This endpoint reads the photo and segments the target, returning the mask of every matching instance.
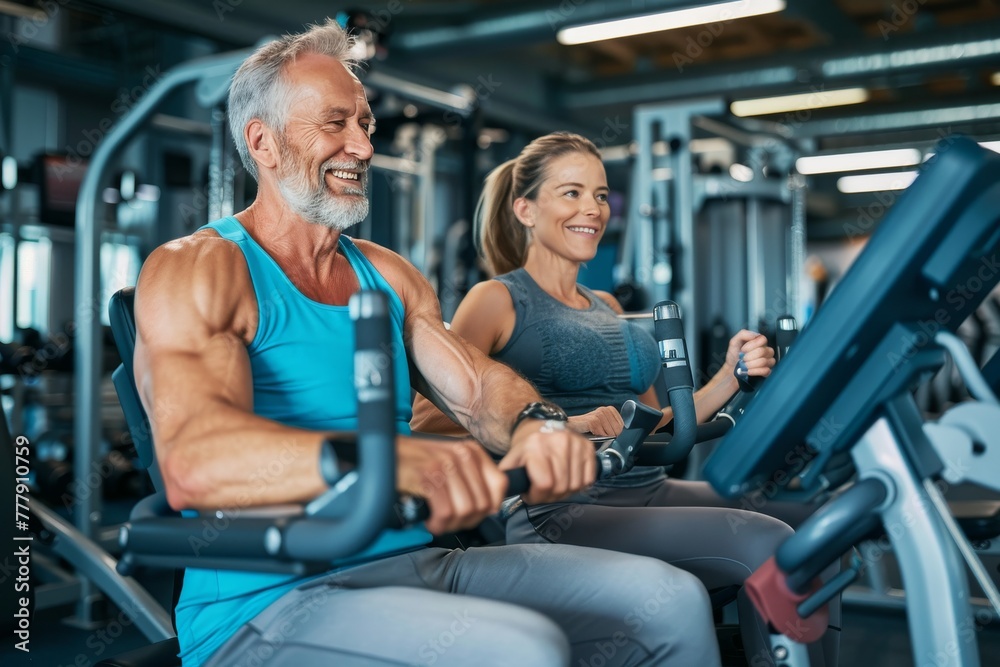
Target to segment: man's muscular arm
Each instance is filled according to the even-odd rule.
[[[420,374],[413,379],[415,387],[447,415],[456,421],[492,452],[502,454],[509,449],[511,430],[515,417],[526,404],[541,400],[536,390],[509,367],[491,360],[481,351],[444,327],[438,300],[427,280],[411,265],[394,253],[373,244],[358,244],[383,273],[403,301],[406,313],[404,328],[405,343],[411,368]]]
[[[569,430],[553,433],[541,433],[542,422],[535,420],[524,420],[511,435],[511,429],[518,414],[526,404],[541,398],[530,384],[506,366],[490,359],[481,351],[444,328],[437,299],[430,285],[415,268],[397,255],[372,244],[358,244],[402,297],[406,312],[405,342],[410,359],[426,382],[427,397],[447,414],[451,415],[481,443],[493,452],[506,454],[500,464],[501,470],[525,466],[533,489],[524,497],[531,503],[552,502],[593,482],[596,467],[593,447],[585,438]]]
[[[322,434],[291,428],[253,414],[251,369],[244,338],[252,337],[256,318],[245,309],[247,298],[253,294],[249,276],[237,245],[203,233],[159,247],[146,261],[136,291],[137,336],[135,358],[136,381],[146,412],[150,416],[157,456],[171,506],[179,508],[208,509],[307,501],[326,489],[317,467]]]
[[[136,381],[153,430],[157,456],[171,506],[177,509],[215,509],[309,501],[327,488],[318,468],[320,443],[327,434],[289,427],[253,414],[251,370],[245,343],[252,339],[256,323],[255,310],[248,313],[242,300],[254,294],[242,257],[236,245],[203,234],[161,247],[146,261],[138,286],[136,303],[137,335],[135,359]],[[446,444],[402,437],[397,439],[397,487],[400,492],[425,497],[432,513],[425,526],[437,535],[473,525],[497,510],[506,488],[506,480],[477,444]]]

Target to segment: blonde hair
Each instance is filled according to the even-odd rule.
[[[527,229],[516,217],[512,206],[515,200],[523,197],[532,201],[536,199],[540,185],[548,176],[548,168],[552,161],[565,155],[576,153],[589,154],[601,159],[600,152],[591,141],[579,135],[566,132],[556,132],[536,139],[527,145],[515,159],[507,161],[492,171],[487,177],[475,213],[475,237],[488,268],[495,275],[504,274],[521,267],[526,262],[529,237]]]

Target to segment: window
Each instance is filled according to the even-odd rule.
[[[9,342],[13,339],[14,329],[14,314],[13,310],[14,282],[13,278],[15,242],[12,235],[8,233],[0,233],[0,342]]]
[[[101,282],[102,324],[109,325],[108,305],[112,295],[124,287],[136,284],[141,262],[138,247],[134,239],[123,234],[111,233],[104,233],[100,254]]]
[[[51,257],[51,241],[44,236],[35,240],[22,240],[17,245],[17,261],[18,265],[16,326],[20,328],[34,328],[43,334],[47,333],[49,325],[48,319]]]

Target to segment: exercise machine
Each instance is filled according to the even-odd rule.
[[[994,605],[1000,608],[1000,598],[944,502],[938,485],[964,479],[997,489],[1000,476],[1000,442],[995,435],[1000,413],[994,393],[953,333],[1000,280],[1000,157],[961,137],[946,138],[916,180],[881,223],[864,250],[748,409],[706,464],[705,477],[723,495],[733,497],[763,489],[771,499],[805,500],[855,482],[823,507],[781,546],[773,562],[754,575],[764,597],[784,601],[758,608],[777,628],[804,632],[816,607],[848,585],[858,572],[849,571],[817,588],[810,586],[814,576],[859,542],[884,533],[891,542],[903,576],[913,649],[918,661],[960,667],[980,665],[968,585],[960,560],[964,557]],[[944,363],[947,348],[976,400],[956,406],[935,423],[925,424],[911,391]]]

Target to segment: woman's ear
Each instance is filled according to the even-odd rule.
[[[244,130],[244,136],[250,156],[259,166],[273,169],[277,166],[278,156],[276,138],[272,130],[260,120],[255,118],[248,122]]]
[[[529,200],[523,196],[514,200],[513,205],[514,214],[523,225],[530,228],[534,226],[534,208]]]

